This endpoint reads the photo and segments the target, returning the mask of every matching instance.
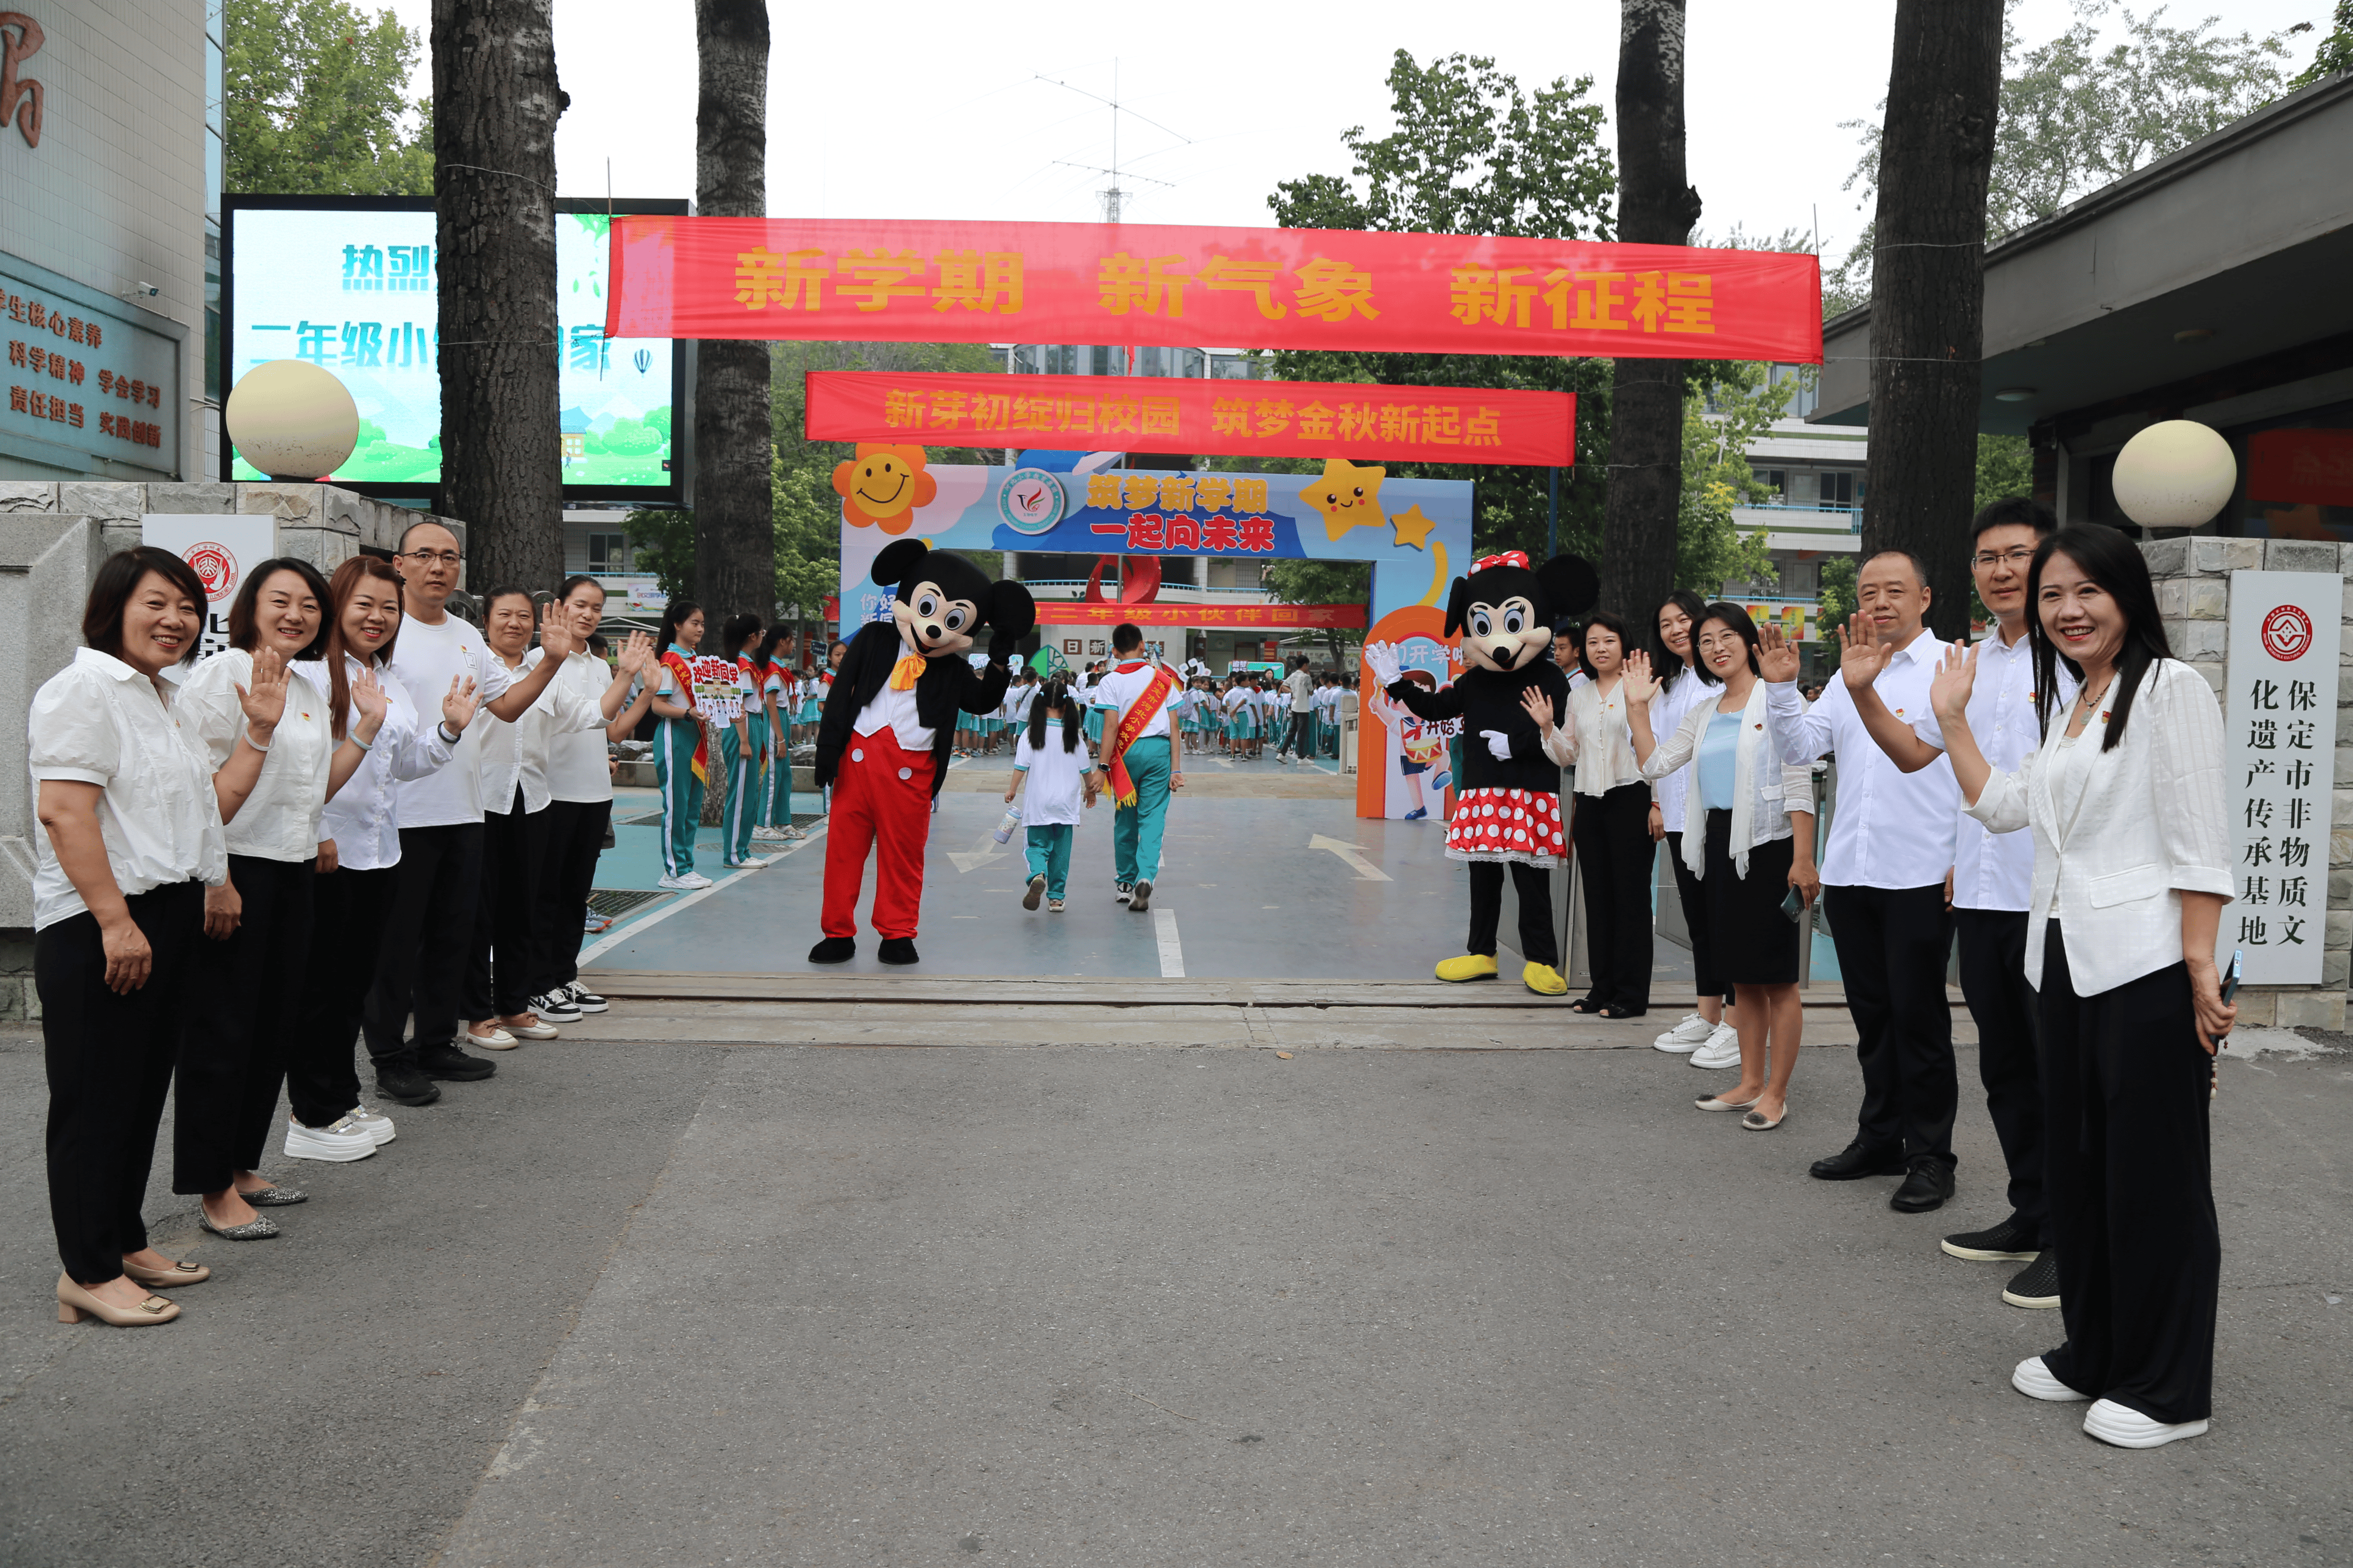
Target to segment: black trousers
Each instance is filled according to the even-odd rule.
[[[2071,1386],[2169,1424],[2209,1418],[2221,1258],[2218,1221],[2211,1194],[2209,1130],[2211,1059],[2197,1039],[2188,972],[2180,962],[2088,998],[2073,990],[2057,921],[2047,928],[2040,1016],[2049,1142],[2046,1170],[2067,1344],[2042,1357],[2052,1373]]]
[[[1721,996],[1727,1005],[1733,1004],[1732,986],[1722,981],[1715,959],[1704,883],[1693,873],[1683,858],[1683,832],[1670,830],[1664,839],[1686,931],[1690,937],[1695,979],[1695,993],[1700,998]]]
[[[1637,783],[1616,787],[1599,796],[1577,793],[1570,829],[1584,889],[1592,984],[1587,998],[1598,1004],[1648,1008],[1653,946],[1651,879],[1656,847],[1648,833],[1649,785]]]
[[[527,1010],[540,958],[537,935],[538,882],[547,834],[546,812],[527,813],[519,784],[508,811],[486,811],[478,900],[466,972],[463,1012],[470,1020],[518,1015]]]
[[[413,1065],[418,1051],[455,1045],[459,1025],[459,1012],[480,891],[484,829],[480,823],[400,829],[401,872],[379,950],[377,973],[364,1007],[364,1026],[370,1055],[380,1068],[388,1064]],[[414,1017],[414,1037],[405,1037],[404,1026]]]
[[[1313,717],[1312,712],[1291,712],[1284,738],[1279,749],[1279,753],[1287,752],[1301,756],[1309,755],[1311,749],[1309,736]]]
[[[354,1058],[365,1003],[376,975],[385,927],[392,911],[402,868],[396,866],[367,870],[343,868],[316,875],[312,897],[312,938],[299,1017],[286,1067],[288,1098],[293,1116],[310,1127],[326,1127],[362,1103]]]
[[[184,1024],[184,1005],[198,958],[204,889],[193,880],[127,898],[129,911],[153,950],[153,965],[146,984],[122,996],[106,987],[103,940],[95,917],[86,911],[42,929],[35,936],[35,979],[41,1008],[49,1100],[46,1133],[47,1173],[52,1218],[64,1272],[86,1287],[121,1277],[122,1254],[142,1250],[149,1244],[141,1211]]]
[[[544,841],[538,879],[538,910],[533,920],[538,949],[531,994],[547,994],[578,977],[577,957],[583,944],[587,906],[610,817],[611,801],[579,803],[552,801],[545,812]]]
[[[1548,870],[1514,860],[1509,864],[1518,901],[1518,929],[1522,956],[1528,962],[1557,968],[1558,955],[1551,917]],[[1497,861],[1473,861],[1469,864],[1470,920],[1466,952],[1492,956],[1496,953],[1504,864]]]
[[[188,996],[175,1081],[173,1190],[184,1195],[218,1192],[231,1186],[234,1172],[258,1169],[275,1121],[311,936],[315,859],[294,862],[230,855],[229,877],[242,901],[239,925],[226,940],[203,942],[197,958],[203,973]]]
[[[1933,1155],[1949,1167],[1957,1164],[1950,1145],[1957,1102],[1957,1081],[1945,978],[1952,926],[1940,885],[1901,889],[1852,887],[1827,888],[1824,896],[1850,1010],[1859,1036],[1858,1062],[1864,1082],[1864,1099],[1859,1116],[1859,1138],[1875,1149],[1899,1149],[1908,1159]]]
[[[2008,1199],[2017,1217],[2042,1237],[2047,1225],[2043,1096],[2036,1042],[2038,999],[2024,977],[2028,917],[2025,912],[1957,909],[1953,911],[1957,938],[1960,986],[1979,1037],[1980,1079],[2009,1173]]]

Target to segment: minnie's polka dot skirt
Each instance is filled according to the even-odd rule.
[[[1481,788],[1460,793],[1449,826],[1445,850],[1449,858],[1463,860],[1515,860],[1546,868],[1567,856],[1559,795],[1551,792],[1519,789]]]

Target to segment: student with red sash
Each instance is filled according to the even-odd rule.
[[[663,872],[657,885],[672,890],[696,890],[712,884],[694,869],[695,847],[710,770],[708,734],[697,708],[690,661],[707,625],[702,609],[690,601],[673,598],[665,609],[656,640],[660,665],[651,706],[659,721],[653,752],[661,808],[661,849]]]
[[[1113,669],[1100,678],[1092,690],[1092,706],[1106,712],[1102,770],[1107,775],[1114,802],[1115,898],[1138,912],[1146,910],[1159,867],[1168,793],[1184,784],[1172,738],[1171,715],[1184,696],[1176,672],[1143,653],[1141,628],[1130,622],[1115,626],[1112,641],[1117,658]]]

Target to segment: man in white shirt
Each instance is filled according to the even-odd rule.
[[[448,764],[424,777],[401,781],[395,787],[401,847],[401,870],[364,1018],[364,1029],[381,1093],[400,1104],[425,1104],[439,1096],[429,1079],[472,1080],[493,1076],[495,1065],[458,1047],[459,1005],[479,896],[484,832],[480,760],[484,725],[474,724],[459,736],[440,735],[456,751]],[[459,541],[438,521],[419,521],[405,531],[394,560],[404,584],[404,613],[390,669],[417,706],[420,721],[436,714],[454,683],[470,682],[484,709],[511,723],[532,705],[559,669],[575,643],[565,616],[545,617],[540,634],[545,656],[530,672],[518,674],[491,654],[479,630],[447,609],[463,567]]]
[[[1314,679],[1307,672],[1308,661],[1304,656],[1293,655],[1291,659],[1289,671],[1281,685],[1288,696],[1288,722],[1283,739],[1279,747],[1277,760],[1279,763],[1300,760],[1308,754],[1310,721],[1314,709]]]
[[[1168,793],[1183,786],[1181,762],[1173,743],[1171,715],[1184,696],[1176,672],[1143,656],[1141,627],[1124,621],[1113,629],[1113,643],[1120,660],[1095,682],[1092,704],[1104,710],[1101,771],[1110,776],[1114,762],[1122,763],[1134,793],[1133,805],[1121,805],[1114,788],[1115,899],[1140,912],[1147,910],[1160,861]],[[1132,735],[1123,735],[1124,718],[1140,703],[1151,703]]]
[[[1955,858],[1946,884],[1957,933],[1960,985],[1979,1035],[1979,1067],[1988,1106],[2009,1170],[2010,1217],[1990,1228],[1947,1236],[1941,1246],[1951,1256],[1975,1260],[2026,1261],[2003,1293],[2014,1306],[2057,1307],[2056,1258],[2045,1256],[2048,1210],[2043,1180],[2044,1116],[2037,1052],[2035,994],[2025,979],[2026,931],[2034,864],[2031,833],[1991,834],[1964,809],[1957,817]],[[2011,496],[1989,504],[1975,519],[1971,567],[1978,596],[1996,620],[1995,631],[1978,645],[1977,676],[1968,710],[1970,730],[1987,760],[1999,771],[2015,772],[2042,742],[2025,594],[2039,541],[2058,526],[2050,508],[2028,498]],[[1866,686],[1848,692],[1873,737],[1898,766],[1914,772],[1941,759],[1945,739],[1933,713],[1922,712],[1905,724]],[[2060,710],[2073,699],[2073,681],[2063,665],[2054,667]]]
[[[1773,637],[1767,703],[1786,763],[1804,763],[1836,752],[1836,802],[1821,870],[1826,907],[1853,1022],[1865,1089],[1856,1137],[1841,1153],[1816,1162],[1810,1173],[1826,1181],[1904,1173],[1890,1205],[1904,1214],[1933,1211],[1952,1195],[1956,1161],[1950,1145],[1958,1089],[1944,978],[1952,935],[1944,882],[1951,865],[1960,797],[1947,761],[1907,774],[1875,745],[1842,679],[1809,709],[1796,689],[1796,653]],[[1881,671],[1870,684],[1886,708],[1908,723],[1927,713],[1930,685],[1945,645],[1923,627],[1931,595],[1919,563],[1906,552],[1887,550],[1864,561],[1856,577],[1861,622],[1885,649]]]

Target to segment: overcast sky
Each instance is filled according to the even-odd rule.
[[[1612,0],[1487,0],[1476,5],[1362,0],[1350,7],[1225,0],[1113,5],[1046,0],[1019,4],[869,3],[773,5],[767,207],[772,216],[1094,220],[1103,176],[1057,163],[1107,165],[1113,157],[1111,110],[1037,78],[1044,75],[1109,99],[1114,91],[1142,120],[1121,116],[1120,163],[1131,173],[1128,221],[1253,226],[1273,222],[1265,199],[1281,179],[1348,172],[1339,133],[1358,123],[1377,136],[1390,129],[1383,79],[1397,47],[1424,60],[1451,52],[1490,55],[1525,85],[1591,74],[1594,97],[1611,109],[1619,5]],[[1825,255],[1840,256],[1862,223],[1854,194],[1840,188],[1855,161],[1854,134],[1840,122],[1871,115],[1885,89],[1894,0],[1691,0],[1687,97],[1690,170],[1714,235],[1738,224],[1756,235],[1820,225]],[[691,0],[555,0],[557,69],[573,102],[557,136],[562,195],[604,195],[637,196],[692,196],[695,69]],[[2305,19],[2327,27],[2327,0],[2197,0],[2172,8],[2176,21],[2221,8],[2232,29],[2276,30]],[[2016,21],[2030,45],[2062,32],[2072,16],[2067,0],[2023,0]],[[427,29],[430,0],[393,0],[406,26]],[[2294,70],[2308,62],[2319,31],[2291,39]]]

